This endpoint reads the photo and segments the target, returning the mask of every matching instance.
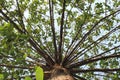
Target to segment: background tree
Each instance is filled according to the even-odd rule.
[[[0,78],[6,80],[10,79],[12,80],[16,79],[21,80],[28,76],[34,79],[36,66],[39,66],[43,68],[45,74],[45,78],[48,79],[47,75],[48,76],[51,74],[52,70],[60,68],[68,71],[70,75],[76,79],[87,80],[93,80],[91,79],[97,80],[101,79],[108,80],[110,79],[115,80],[120,80],[120,62],[119,64],[120,58],[120,18],[120,10],[118,6],[120,5],[120,0],[100,0],[102,1],[94,0],[37,0],[0,0],[0,73]]]

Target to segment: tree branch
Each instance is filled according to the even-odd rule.
[[[84,21],[80,26],[74,38],[68,48],[66,52],[67,54],[69,50],[72,46],[73,47],[74,44],[73,44],[77,39],[78,41],[78,36],[82,30],[83,26],[84,24],[85,26],[86,21],[88,16],[84,14],[85,18],[84,16]],[[91,4],[90,4],[86,12],[88,13],[89,10],[91,6]]]
[[[27,62],[32,63],[33,66],[35,63],[35,66],[39,66],[44,70],[49,70],[50,67],[48,67],[44,64],[41,63],[43,62],[34,61],[26,60]]]
[[[21,25],[20,23],[21,27],[25,28],[23,27],[25,27],[23,20],[23,14],[22,14],[20,9],[18,0],[16,0],[17,5],[18,9],[19,15],[21,19],[20,22],[21,20]]]
[[[0,64],[1,67],[6,67],[11,68],[15,68],[28,69],[34,69],[34,67],[32,66],[27,67],[25,66],[16,66],[4,64]]]
[[[101,37],[87,46],[82,50],[75,55],[75,56],[70,59],[69,63],[71,63],[75,61],[77,59],[88,51],[95,47],[95,46],[104,40],[110,35],[117,30],[119,30],[120,25],[116,27]],[[86,50],[86,51],[85,52],[85,50]]]
[[[116,49],[120,47],[120,45],[117,46],[112,48],[102,53],[88,59],[91,59],[102,56],[103,55],[106,53]],[[119,53],[119,52],[118,51],[118,53]]]
[[[41,50],[40,49],[36,44],[37,43],[33,43],[35,42],[30,39],[29,40],[30,44],[33,46],[38,53],[39,54],[43,57],[44,57],[44,58],[49,65],[51,66],[55,63],[54,62],[50,56],[48,54]]]
[[[63,27],[64,23],[65,11],[66,0],[64,0],[63,4],[63,8],[62,13],[61,20],[60,33],[60,38],[59,49],[58,62],[59,63],[61,63],[62,59],[62,48],[63,36]]]
[[[49,8],[50,12],[49,10],[50,14],[51,27],[53,35],[53,43],[55,50],[55,61],[57,61],[57,47],[56,40],[55,29],[54,22],[54,18],[53,5],[53,1],[49,0],[49,6],[50,10]]]
[[[40,49],[40,47],[35,40],[34,40],[31,36],[28,40],[31,45],[35,48],[39,55],[40,54],[43,58],[44,56],[45,60],[49,63],[48,64],[52,66],[54,63],[54,62],[50,56],[46,53]],[[13,24],[15,29],[17,29],[21,34],[25,34],[28,35],[30,34],[26,34],[23,30],[21,30],[17,24],[13,21],[12,22],[12,18],[11,20],[0,8],[0,13],[12,24]]]
[[[84,78],[77,75],[73,74],[73,76],[81,80],[88,80]],[[77,80],[77,79],[76,78],[76,80]]]
[[[19,12],[19,15],[21,19],[21,24],[20,24],[24,31],[27,32],[27,34],[30,34],[26,31],[25,26],[23,21],[23,16],[21,12],[19,5],[18,0],[15,1],[17,2],[18,12]],[[38,43],[34,39],[35,38],[31,37],[34,42],[36,43],[36,45],[38,45],[42,49],[41,46],[38,45]],[[46,49],[46,47],[45,46],[43,46]],[[41,50],[41,51],[44,51],[44,50]],[[22,25],[21,24],[22,24]]]
[[[12,19],[10,19],[0,8],[0,13],[6,18],[5,22],[7,20],[14,25],[15,29],[17,29],[20,33],[24,33],[23,32],[18,26],[15,22],[14,24],[14,20],[13,22]]]
[[[84,24],[81,24],[79,29],[76,35],[68,47],[68,48],[66,52],[65,57],[63,61],[63,65],[67,64],[67,62],[69,59],[69,55],[71,55],[71,53],[68,54],[69,51],[72,46],[73,48],[75,44],[73,43],[76,41],[80,31],[81,31],[83,25],[84,25],[87,18],[86,17],[83,23]]]
[[[14,58],[11,56],[7,55],[7,56],[4,54],[0,53],[0,59],[4,57],[7,58]]]
[[[111,58],[116,58],[114,57],[119,58],[120,56],[120,54],[114,53],[116,54],[112,54],[107,56],[102,56],[88,59],[75,63],[69,66],[69,68],[73,68],[85,65],[96,61],[103,60]],[[118,51],[118,53],[119,53],[119,52]]]
[[[113,71],[111,72],[116,71],[120,71],[120,68],[116,68],[118,69],[85,69],[87,70],[81,69],[82,70],[78,69],[74,69],[70,71],[73,73],[81,73],[94,72],[109,72]]]
[[[108,75],[96,74],[93,75],[98,76],[110,78],[111,75],[110,74]],[[106,72],[105,71],[105,73],[106,73]]]
[[[29,34],[29,32],[26,33],[31,37],[31,40],[33,40],[37,46],[41,49],[41,51],[44,51],[49,56],[51,57],[51,59],[53,59],[53,57],[51,55],[49,55],[51,52],[50,52],[50,49],[48,47],[46,47],[43,44],[41,40],[37,42],[37,41],[35,41],[34,37],[36,37],[36,36],[33,36]],[[40,28],[40,26],[38,25],[39,29],[43,31],[43,29],[42,28]],[[30,23],[28,23],[31,28],[33,29],[32,26]],[[42,47],[40,45],[42,45]],[[38,42],[40,42],[38,43]],[[41,43],[39,44],[39,43]],[[46,41],[46,40],[45,41]],[[31,48],[32,48],[32,47]]]
[[[82,38],[76,45],[67,57],[64,61],[64,62],[68,63],[69,62],[69,58],[72,56],[73,56],[75,50],[79,47],[80,43],[81,43],[86,40],[86,39],[91,33],[100,22],[113,15],[120,11],[119,9],[118,11],[116,11],[102,18],[97,22],[93,25],[93,26]]]

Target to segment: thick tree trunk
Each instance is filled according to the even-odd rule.
[[[74,80],[74,78],[70,75],[69,71],[66,69],[58,65],[55,65],[53,69],[51,72],[50,78],[48,80]],[[47,79],[46,80],[47,80]]]
[[[59,76],[51,78],[50,80],[75,80],[69,75],[59,75]]]

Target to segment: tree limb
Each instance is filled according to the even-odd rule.
[[[111,58],[119,58],[120,56],[120,54],[114,53],[116,54],[112,54],[107,56],[101,56],[97,57],[84,60],[73,64],[68,67],[70,68],[74,68],[88,64],[96,61],[103,60]],[[119,52],[118,51],[118,53],[119,53]]]
[[[17,29],[20,33],[24,33],[23,32],[18,26],[16,23],[15,24],[13,20],[11,20],[0,8],[0,13],[11,23],[14,25],[15,29]]]
[[[74,74],[72,75],[77,78],[76,80],[78,79],[83,80],[88,80],[84,78]]]
[[[64,62],[68,63],[69,62],[69,58],[72,56],[73,56],[75,50],[79,47],[80,43],[81,43],[86,40],[86,39],[91,33],[100,22],[113,15],[120,11],[119,9],[118,11],[116,11],[102,18],[97,22],[93,25],[93,26],[82,38],[76,45],[67,57],[64,61]]]
[[[59,64],[62,60],[62,48],[63,36],[63,27],[64,23],[65,11],[66,0],[64,0],[63,4],[63,8],[62,13],[61,20],[60,33],[60,38],[59,49],[59,53],[58,57],[59,55],[58,59],[59,63],[58,61]]]
[[[116,68],[118,69],[85,69],[87,70],[83,69],[79,70],[81,69],[76,69],[70,70],[74,73],[81,73],[94,72],[107,72],[116,71],[120,71],[120,68]]]
[[[77,59],[88,51],[95,47],[95,46],[104,40],[111,34],[117,30],[119,30],[120,25],[116,27],[110,31],[109,32],[98,39],[87,46],[82,50],[75,55],[75,56],[70,59],[69,63],[72,63],[73,62]],[[113,50],[113,49],[112,48],[112,50]],[[86,50],[86,51],[85,52],[85,50]]]
[[[35,48],[38,53],[39,54],[45,58],[45,59],[48,63],[50,65],[54,64],[54,62],[50,56],[46,53],[40,49],[40,47],[35,40],[34,40],[31,36],[28,40],[31,45]],[[12,22],[12,18],[11,20],[0,8],[0,13],[12,24],[13,24],[15,29],[17,29],[21,34],[25,34],[28,35],[30,34],[26,34],[23,30],[21,30],[17,24],[13,21]]]
[[[0,64],[1,67],[6,67],[11,68],[15,68],[28,69],[34,69],[34,67],[32,66],[27,67],[25,66],[16,66],[4,64]]]
[[[21,19],[20,21],[22,22],[20,24],[21,26],[25,31],[25,26],[23,20],[23,15],[20,9],[19,3],[18,0],[16,0],[18,9],[19,15]]]
[[[78,36],[81,31],[82,31],[83,25],[85,25],[86,21],[88,17],[87,15],[83,15],[86,17],[84,17],[84,21],[80,26],[76,34],[68,48],[66,52],[67,54],[69,50],[69,49],[74,46],[74,43],[77,39],[78,41]],[[86,12],[88,13],[89,10],[91,6],[91,4],[90,4]]]
[[[53,0],[52,1],[50,0],[49,1],[49,6],[50,10],[49,8],[50,12],[49,10],[50,14],[51,27],[53,35],[53,43],[55,50],[55,62],[57,59],[57,48],[56,39],[55,30],[54,21],[54,17],[53,6]]]

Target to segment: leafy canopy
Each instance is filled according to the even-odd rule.
[[[106,80],[110,79],[115,80],[120,79],[120,62],[119,64],[120,58],[120,13],[120,7],[119,9],[120,1],[118,0],[99,0],[101,1],[95,0],[0,0],[0,73],[0,78],[5,80],[10,79],[23,79],[28,80],[35,79],[35,70],[36,72],[36,78],[40,78],[43,79],[43,77],[41,77],[37,74],[43,74],[44,69],[44,75],[45,79],[48,79],[52,69],[56,68],[56,64],[57,65],[69,71],[71,75],[76,79],[86,80],[86,79],[90,80],[94,79],[95,80],[99,80],[99,78]],[[36,71],[36,66],[40,66],[41,68],[38,67]]]

